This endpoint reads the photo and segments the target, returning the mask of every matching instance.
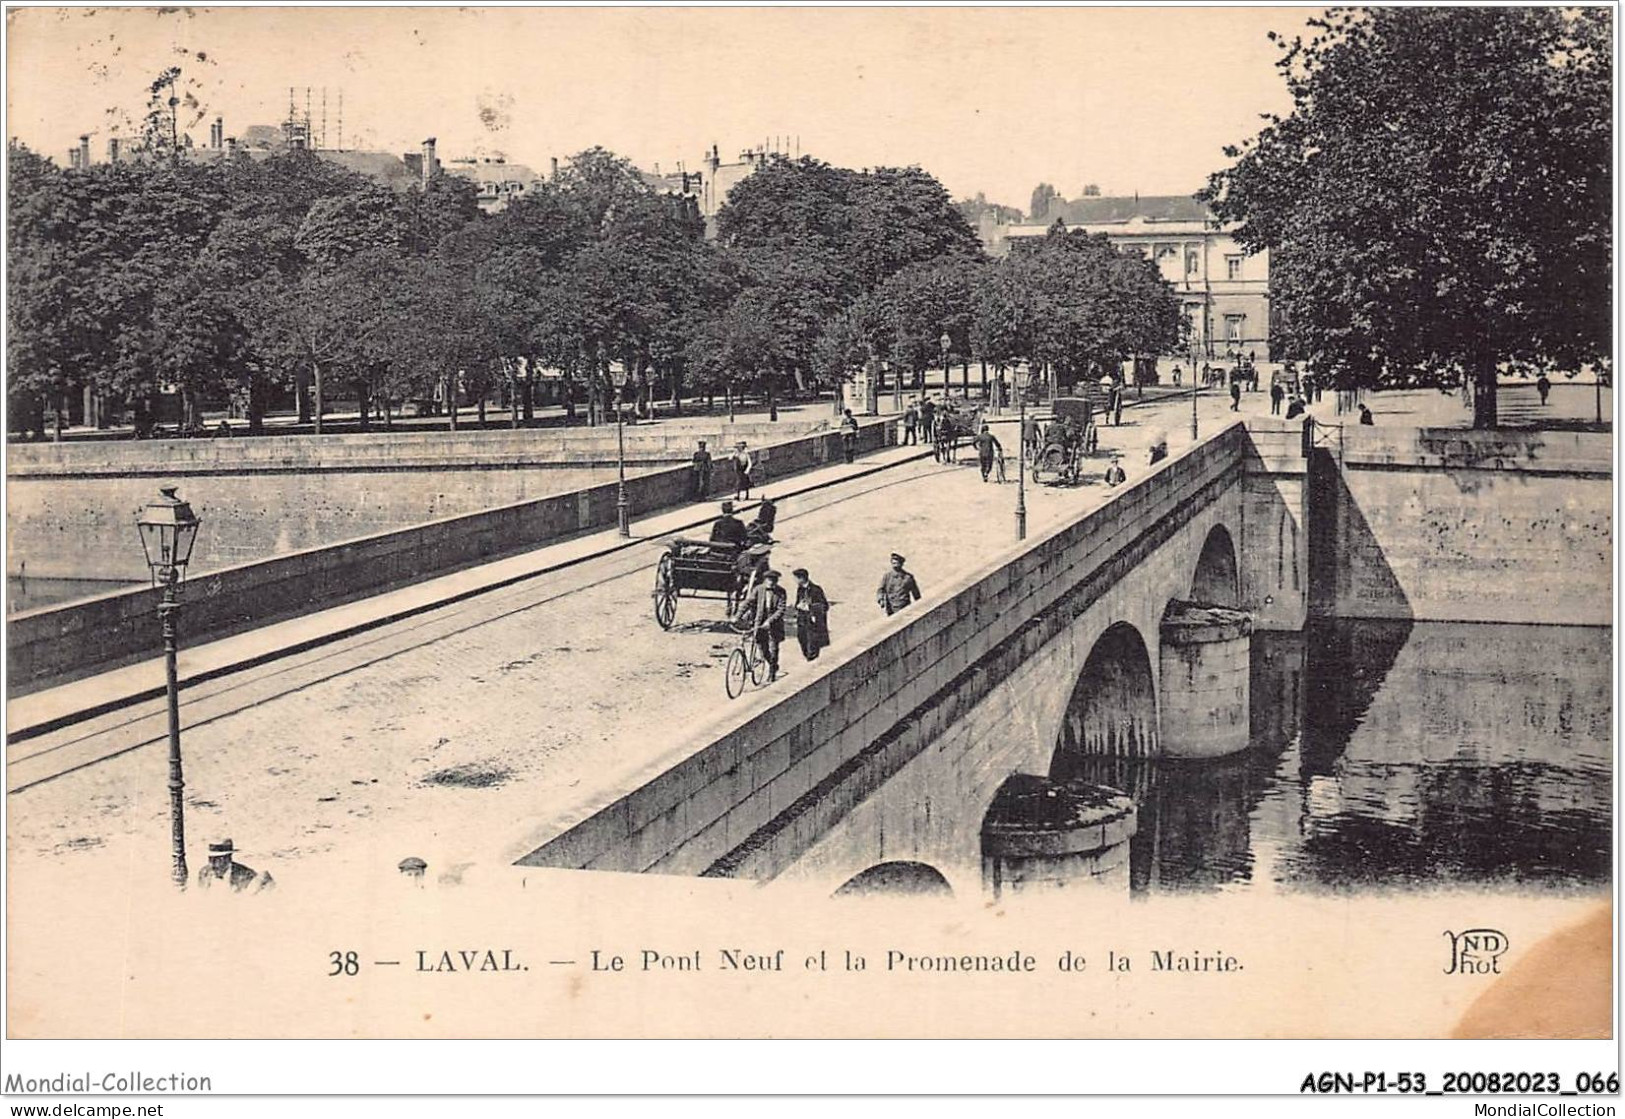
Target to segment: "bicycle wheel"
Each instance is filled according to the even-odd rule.
[[[754,686],[761,687],[768,681],[769,670],[765,654],[759,642],[752,638],[749,643],[748,668],[751,682]]]
[[[751,677],[750,665],[745,649],[741,646],[736,646],[729,656],[725,668],[725,686],[730,699],[737,698],[744,690],[747,682]]]

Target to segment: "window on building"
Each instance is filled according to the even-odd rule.
[[[1185,272],[1187,276],[1195,276],[1199,274],[1200,270],[1200,255],[1197,249],[1187,249],[1185,255]]]
[[[1163,261],[1177,257],[1177,251],[1175,247],[1171,245],[1157,245],[1155,251],[1155,259],[1159,264]]]
[[[1230,342],[1239,342],[1244,340],[1244,325],[1246,316],[1241,314],[1228,314],[1224,316],[1225,326],[1225,339]]]
[[[1242,265],[1243,257],[1239,255],[1228,255],[1225,257],[1227,272],[1227,279],[1232,280],[1240,280],[1242,277]]]

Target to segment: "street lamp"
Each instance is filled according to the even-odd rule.
[[[159,608],[166,665],[169,747],[169,781],[172,827],[172,875],[177,887],[184,890],[188,879],[185,850],[182,794],[183,786],[178,701],[177,651],[175,613],[179,609],[178,588],[191,554],[200,522],[188,504],[177,497],[175,486],[162,486],[160,499],[146,505],[137,518],[137,526],[154,585],[163,586],[163,595]]]
[[[1191,376],[1192,386],[1191,397],[1192,401],[1190,423],[1190,434],[1193,445],[1198,441],[1198,427],[1197,396],[1201,382],[1201,378],[1198,373],[1196,359],[1198,355],[1196,347],[1193,340],[1191,364]]]
[[[619,534],[624,537],[630,537],[629,509],[625,481],[623,409],[624,388],[628,380],[629,371],[624,364],[617,370],[612,367],[611,374],[616,390],[618,476],[617,500],[616,504]]]
[[[950,386],[950,376],[949,361],[952,342],[951,337],[945,328],[939,339],[939,343],[944,371],[944,383],[943,387],[945,398]]]
[[[1016,523],[1016,533],[1018,541],[1026,539],[1025,477],[1026,441],[1027,431],[1025,424],[1025,408],[1031,377],[1031,367],[1024,367],[1014,370],[1014,379],[1019,402],[1019,425],[1018,446],[1019,450],[1018,475],[1018,493],[1015,513]]]

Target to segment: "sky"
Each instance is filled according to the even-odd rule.
[[[7,9],[7,134],[63,164],[80,134],[90,133],[93,160],[105,159],[107,136],[130,133],[154,76],[176,64],[197,104],[180,122],[203,145],[213,116],[224,115],[226,136],[286,118],[290,86],[302,108],[308,86],[317,128],[326,88],[328,145],[337,146],[337,101],[343,91],[343,147],[414,152],[432,134],[441,158],[499,154],[545,172],[549,160],[600,144],[647,168],[696,170],[713,142],[727,161],[763,142],[850,167],[921,165],[961,198],[977,194],[1025,209],[1035,184],[1048,181],[1069,198],[1091,182],[1108,194],[1189,194],[1226,162],[1222,149],[1257,132],[1261,114],[1290,108],[1267,31],[1298,32],[1316,8],[1218,6],[1199,8],[375,8]]]

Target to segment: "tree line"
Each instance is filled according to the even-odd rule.
[[[778,398],[833,389],[868,364],[910,379],[944,360],[939,338],[947,333],[953,360],[1048,366],[1064,379],[1178,345],[1181,318],[1173,294],[1150,262],[1118,252],[1103,238],[1057,227],[1031,251],[993,262],[942,185],[920,168],[842,169],[811,158],[773,158],[730,191],[710,240],[693,197],[656,190],[628,161],[598,147],[579,154],[496,213],[481,212],[473,183],[448,174],[397,191],[299,148],[257,159],[242,152],[207,161],[159,142],[121,162],[64,170],[20,145],[9,148],[8,392],[13,409],[53,410],[82,387],[139,409],[165,391],[192,402],[239,398],[255,431],[278,394],[297,385],[301,400],[357,399],[364,424],[392,419],[392,402],[440,397],[479,403],[503,395],[528,419],[537,369],[572,384],[590,422],[601,422],[619,392],[638,405],[700,393]]]

